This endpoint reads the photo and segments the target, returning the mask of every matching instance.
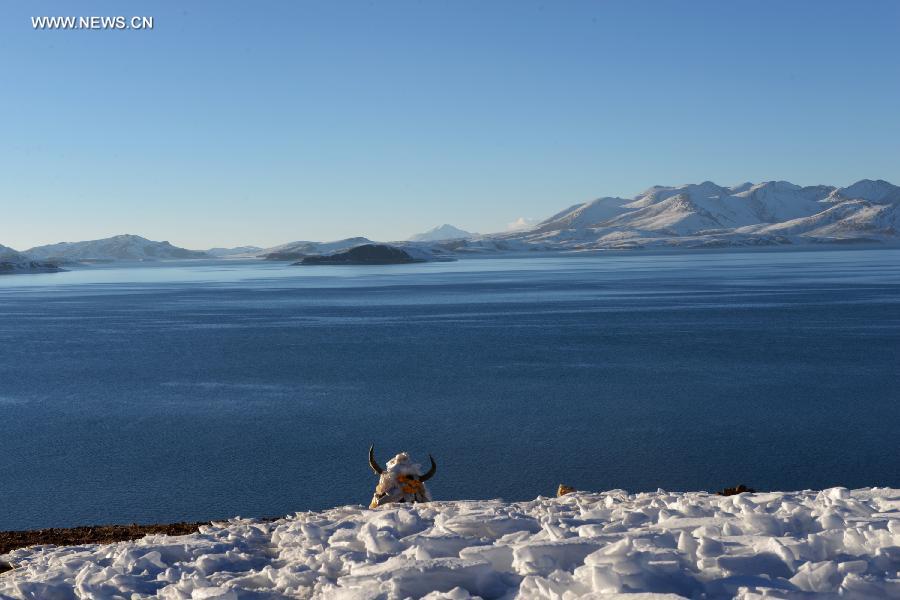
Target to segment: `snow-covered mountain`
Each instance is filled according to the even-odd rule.
[[[255,246],[242,246],[238,247],[229,248],[217,247],[206,250],[206,253],[211,256],[219,258],[241,258],[256,257],[265,250],[263,248]]]
[[[158,242],[134,235],[120,235],[98,240],[76,242],[65,242],[32,248],[25,252],[35,259],[71,261],[90,260],[151,260],[208,258],[209,255],[201,251],[194,251],[174,246],[167,241]]]
[[[727,187],[708,181],[677,186],[654,186],[632,198],[604,197],[571,206],[535,224],[509,231],[484,235],[471,234],[449,225],[443,225],[394,245],[427,260],[444,259],[459,255],[502,252],[654,248],[691,248],[856,243],[900,245],[900,187],[883,180],[862,180],[846,187],[819,185],[802,187],[786,181],[749,182]],[[366,238],[350,238],[331,243],[293,242],[264,251],[267,258],[299,259],[306,255],[325,254],[372,242]]]
[[[476,234],[468,232],[448,224],[444,224],[428,230],[422,233],[416,234],[410,237],[408,241],[416,241],[420,242],[449,240],[458,239],[466,239],[474,237]]]
[[[852,242],[900,243],[898,213],[900,188],[882,180],[862,180],[848,187],[816,186],[800,187],[784,180],[724,187],[709,181],[673,187],[655,186],[633,198],[605,197],[569,207],[527,230],[486,236],[458,250],[477,251],[501,244],[511,249],[572,249],[658,247],[693,247]]]
[[[7,274],[30,273],[57,272],[62,270],[56,264],[48,262],[36,260],[26,255],[6,246],[0,244],[0,275]]]

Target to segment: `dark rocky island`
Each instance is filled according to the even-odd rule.
[[[33,273],[52,273],[66,271],[62,268],[58,264],[51,262],[27,260],[17,262],[0,260],[0,275],[6,274]]]
[[[328,255],[314,255],[305,257],[293,265],[369,265],[402,264],[425,262],[423,259],[415,258],[401,248],[383,244],[365,244]]]

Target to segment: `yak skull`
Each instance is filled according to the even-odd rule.
[[[431,496],[425,485],[426,481],[432,477],[436,471],[436,464],[433,458],[429,455],[431,466],[429,470],[423,474],[420,465],[411,462],[409,455],[403,451],[386,463],[386,468],[381,468],[374,457],[374,444],[369,450],[369,464],[373,471],[380,477],[370,505],[372,509],[391,503],[407,503],[426,502],[431,500]]]

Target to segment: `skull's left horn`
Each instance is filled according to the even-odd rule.
[[[379,475],[383,472],[383,468],[379,466],[375,458],[374,453],[374,444],[370,446],[369,453],[369,464],[371,468],[375,473]]]
[[[436,470],[436,465],[435,461],[429,453],[429,458],[431,463],[431,467],[425,474],[420,477],[420,481],[424,482],[428,480],[435,474]]]

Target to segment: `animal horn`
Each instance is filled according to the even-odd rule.
[[[370,446],[369,453],[369,464],[372,470],[377,474],[382,474],[383,468],[379,466],[375,458],[374,453],[374,444]]]
[[[431,466],[429,470],[425,474],[420,477],[420,481],[424,482],[428,480],[435,474],[436,470],[436,464],[434,459],[429,453],[429,457],[431,462]]]

